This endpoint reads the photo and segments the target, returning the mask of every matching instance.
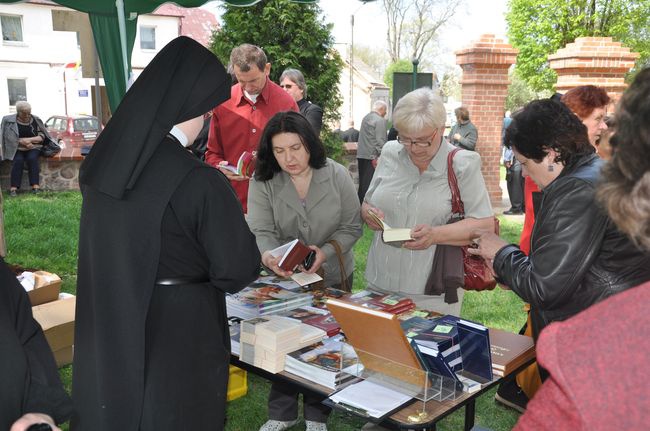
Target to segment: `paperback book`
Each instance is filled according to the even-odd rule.
[[[240,156],[236,165],[237,166],[229,165],[221,165],[222,168],[226,169],[235,174],[250,177],[254,174],[256,163],[256,152],[244,151]]]
[[[351,379],[356,375],[358,362],[356,354],[353,348],[349,345],[340,341],[325,341],[304,348],[288,354],[285,359],[285,371],[286,371],[313,382],[331,389],[335,389],[338,385]]]
[[[238,293],[226,295],[226,300],[227,312],[229,316],[234,316],[246,319],[271,314],[276,314],[282,311],[288,310],[312,304],[312,295],[308,293],[291,291],[276,285],[259,283],[255,282]]]

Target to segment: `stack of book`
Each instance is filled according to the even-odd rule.
[[[285,371],[331,389],[335,389],[339,385],[352,379],[358,372],[358,361],[354,348],[336,338],[331,338],[288,354],[285,361]]]
[[[410,325],[409,330],[413,335],[411,339],[411,345],[424,369],[434,374],[455,382],[456,389],[468,392],[474,392],[480,389],[482,384],[493,380],[489,331],[485,326],[453,316],[447,315],[434,320],[431,328],[418,330],[415,325]],[[445,335],[440,335],[441,331]]]
[[[364,290],[342,299],[355,303],[364,307],[397,315],[403,313],[411,311],[415,308],[415,304],[410,298],[396,294],[386,294],[377,292],[370,290]]]
[[[311,305],[312,301],[312,294],[303,292],[296,292],[286,289],[279,285],[273,284],[258,283],[256,282],[245,288],[240,292],[226,296],[226,303],[228,316],[235,316],[244,319],[251,319],[255,317],[273,314],[307,305]]]
[[[515,370],[526,363],[531,362],[535,357],[535,348],[533,340],[531,337],[512,333],[493,328],[489,329],[491,346],[492,371],[494,375],[501,377],[507,376]]]
[[[284,316],[298,320],[303,323],[320,329],[324,331],[328,337],[332,337],[340,332],[340,326],[333,317],[330,312],[325,309],[315,307],[305,306],[280,313],[281,316]]]
[[[240,329],[240,360],[251,364],[270,372],[275,373],[283,370],[285,355],[306,346],[322,340],[325,336],[325,332],[312,326],[303,324],[296,320],[279,316],[266,316],[242,321]]]

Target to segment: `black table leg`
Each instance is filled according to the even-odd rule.
[[[465,407],[465,426],[464,430],[469,431],[473,428],[474,424],[475,414],[475,399],[473,398],[469,400]]]

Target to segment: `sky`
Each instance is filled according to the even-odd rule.
[[[455,57],[453,52],[463,48],[479,38],[481,34],[490,33],[506,40],[506,25],[504,16],[506,9],[507,0],[464,0],[464,4],[460,6],[455,16],[439,32],[439,47],[440,57],[431,62],[441,65],[441,69],[455,67]],[[354,14],[354,43],[380,49],[386,49],[386,19],[383,13],[381,0],[366,3],[356,0],[319,0],[319,4],[324,14],[326,21],[334,24],[333,33],[336,44],[349,44],[351,39],[351,15]],[[203,6],[219,16],[219,1],[212,1]]]

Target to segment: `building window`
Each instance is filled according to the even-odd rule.
[[[9,102],[9,106],[15,106],[17,101],[27,101],[26,90],[26,79],[7,79]]]
[[[22,24],[20,16],[14,16],[2,15],[0,18],[0,26],[2,27],[2,31],[3,41],[14,41],[21,42],[23,41]]]
[[[155,37],[155,27],[146,27],[142,26],[140,29],[140,48],[143,49],[156,50]]]

